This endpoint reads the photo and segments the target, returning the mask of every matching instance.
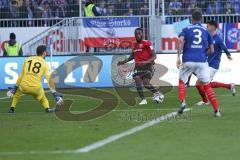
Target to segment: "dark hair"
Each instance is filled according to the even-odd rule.
[[[138,30],[142,32],[143,32],[143,29],[141,28],[136,28],[135,30],[135,34],[137,30],[138,32]]]
[[[17,5],[18,3],[18,1],[16,0],[12,0],[11,3],[13,5]]]
[[[44,1],[43,5],[46,6],[44,5],[49,5],[51,4],[47,1]]]
[[[85,6],[88,6],[90,4],[94,4],[93,0],[86,0],[86,2]]]
[[[197,10],[193,12],[192,15],[192,20],[197,21],[198,22],[202,20],[202,15],[201,11]]]
[[[216,28],[218,28],[218,24],[215,20],[211,20],[206,23],[208,24],[215,27]]]
[[[36,52],[38,56],[44,55],[43,54],[44,52],[48,50],[47,49],[45,45],[41,45],[37,47]]]
[[[15,33],[10,33],[10,39],[15,40],[16,38],[16,37]]]

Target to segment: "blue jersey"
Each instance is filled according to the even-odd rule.
[[[221,62],[222,51],[223,49],[225,53],[229,56],[231,56],[230,52],[228,50],[223,42],[223,41],[218,34],[214,34],[216,35],[213,35],[214,53],[210,54],[209,53],[208,60],[209,66],[216,69],[219,69],[220,62]]]
[[[183,62],[206,62],[207,60],[207,53],[209,46],[209,45],[213,44],[213,41],[211,36],[209,32],[206,27],[202,26],[200,23],[196,23],[196,24],[189,25],[189,26],[183,29],[179,36],[183,36],[184,38],[183,54],[182,59]]]

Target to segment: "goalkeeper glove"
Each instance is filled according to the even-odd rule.
[[[61,94],[57,92],[53,92],[53,95],[56,101],[57,105],[62,105],[64,101],[63,102],[62,96],[63,98],[62,94]]]
[[[8,87],[8,89],[9,89],[7,93],[7,97],[12,98],[13,96],[16,92],[18,88],[18,86],[13,86],[15,87]]]

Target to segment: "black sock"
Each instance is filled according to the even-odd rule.
[[[145,88],[146,88],[152,92],[153,93],[159,92],[158,91],[153,85],[149,84],[150,85],[146,85]]]
[[[143,86],[141,84],[137,84],[136,89],[137,87],[137,91],[141,99],[145,99],[145,97],[143,91]]]

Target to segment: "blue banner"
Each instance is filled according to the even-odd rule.
[[[114,56],[95,56],[97,57],[91,56],[54,56],[51,64],[49,56],[46,59],[53,71],[57,68],[57,73],[53,74],[53,78],[56,78],[56,87],[58,88],[81,87],[112,87],[113,85],[111,78],[112,58]],[[1,74],[0,77],[0,89],[6,89],[15,85],[16,82],[21,71],[22,66],[24,62],[25,57],[7,57],[5,58],[1,58],[0,69]],[[43,79],[42,83],[44,88],[48,87],[46,80]]]
[[[83,25],[84,27],[95,28],[114,28],[131,27],[138,27],[139,25],[138,21],[138,17],[117,17],[113,18],[115,17],[111,18],[87,18],[83,19]]]
[[[237,23],[228,23],[230,24],[225,24],[226,29],[225,36],[225,38],[226,36],[225,41],[227,48],[232,49],[238,49],[238,44],[240,41],[240,30],[238,26],[240,25]]]

